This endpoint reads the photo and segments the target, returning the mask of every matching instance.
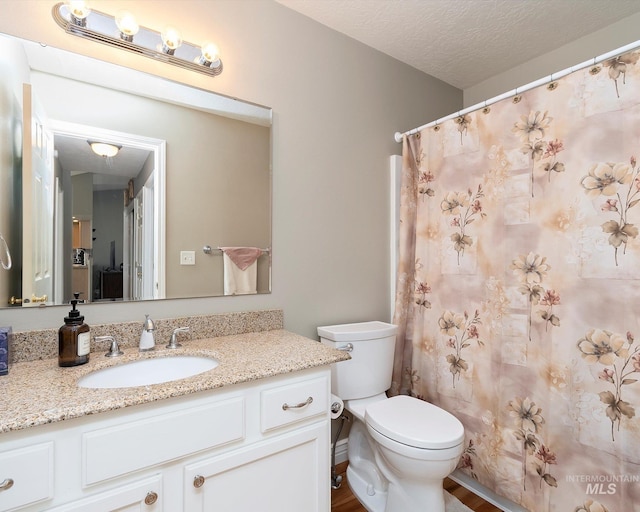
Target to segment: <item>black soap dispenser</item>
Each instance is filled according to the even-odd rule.
[[[58,357],[59,366],[64,367],[76,366],[89,362],[90,342],[90,329],[88,325],[84,323],[84,318],[76,308],[79,298],[79,293],[74,293],[74,299],[70,301],[72,305],[72,309],[64,320],[65,324],[59,329],[59,359]]]

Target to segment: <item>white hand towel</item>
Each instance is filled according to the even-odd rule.
[[[245,270],[241,270],[231,259],[227,254],[223,252],[224,280],[224,295],[232,295],[253,294],[257,294],[257,260],[250,264]]]

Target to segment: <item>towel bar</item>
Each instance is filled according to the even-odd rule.
[[[213,248],[209,245],[205,245],[202,250],[204,254],[212,254],[214,251],[221,254],[223,250],[219,247]],[[263,253],[270,253],[271,249],[272,248],[263,248],[265,249],[261,249]]]

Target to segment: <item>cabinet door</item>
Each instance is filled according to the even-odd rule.
[[[27,505],[48,499],[53,497],[53,455],[54,451],[52,441],[0,453],[0,511],[14,510]]]
[[[330,511],[329,422],[324,421],[230,453],[185,466],[185,511],[194,512],[232,511],[237,512],[326,512]]]
[[[142,480],[121,486],[53,509],[49,509],[49,512],[110,512],[114,511],[121,512],[163,512],[162,499],[162,476],[158,474]]]

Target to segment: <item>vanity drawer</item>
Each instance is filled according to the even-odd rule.
[[[163,500],[164,502],[162,475],[156,474],[143,480],[119,486],[116,488],[83,498],[52,509],[46,509],[50,512],[76,512],[99,511],[130,511],[159,512],[163,510]]]
[[[241,396],[222,401],[159,415],[150,418],[85,433],[82,437],[83,475],[83,482],[85,486],[134,471],[166,462],[200,451],[244,439],[245,433],[244,400]]]
[[[315,416],[328,413],[329,401],[328,379],[323,377],[277,387],[262,391],[261,396],[261,430],[264,432]]]
[[[0,511],[12,510],[29,504],[48,499],[53,497],[53,442],[44,443],[0,453]]]

